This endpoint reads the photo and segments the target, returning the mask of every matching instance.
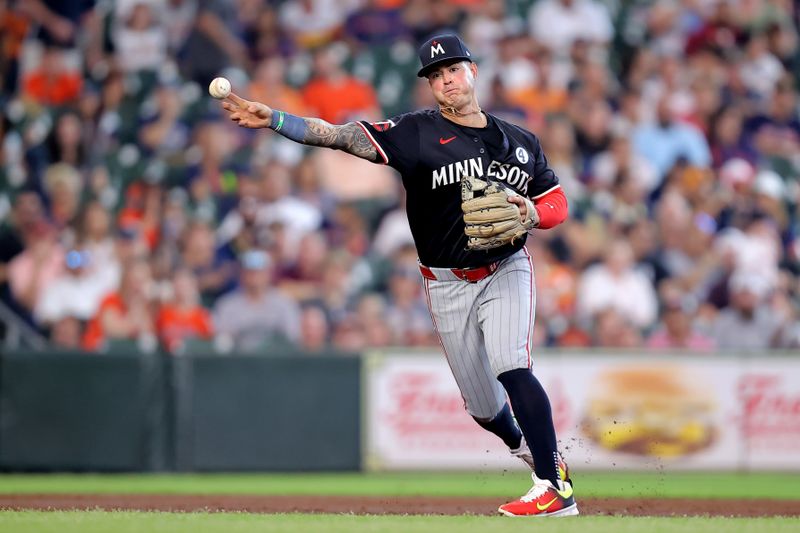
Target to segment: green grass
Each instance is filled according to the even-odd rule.
[[[0,493],[116,493],[255,494],[428,495],[509,497],[529,489],[530,480],[523,471],[482,473],[360,473],[224,474],[150,475],[72,475],[68,474],[32,475],[0,475]],[[575,480],[577,497],[599,496],[608,497],[691,497],[800,499],[800,476],[793,474],[765,473],[580,473]]]
[[[185,513],[89,512],[26,512],[0,512],[0,531],[19,533],[138,533],[144,531],[151,533],[233,533],[280,532],[371,533],[385,532],[410,533],[509,533],[523,531],[549,532],[578,530],[582,533],[680,533],[718,531],[729,533],[796,532],[800,526],[800,519],[776,518],[750,519],[718,518],[681,518],[585,517],[543,520],[498,517],[374,516],[330,515],[274,515]]]
[[[477,516],[383,516],[217,513],[64,512],[0,511],[0,533],[106,533],[161,532],[168,533],[308,532],[345,533],[420,533],[432,531],[439,533],[506,533],[535,530],[542,533],[579,530],[583,533],[630,533],[644,531],[656,533],[678,533],[718,531],[729,533],[800,532],[800,518],[769,518],[747,519],[690,517],[684,518],[588,516],[554,520],[517,519]],[[472,473],[288,474],[103,475],[0,475],[0,493],[123,493],[248,494],[431,495],[508,497],[529,488],[525,472],[501,473]],[[797,475],[775,474],[674,473],[668,474],[634,473],[584,473],[576,482],[578,496],[741,497],[768,497],[800,500],[800,486]]]

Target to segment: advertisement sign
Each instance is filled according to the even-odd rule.
[[[738,378],[735,391],[740,409],[735,420],[739,432],[746,447],[746,466],[752,469],[800,469],[800,361],[786,358],[769,358],[759,359],[753,358],[745,362],[743,370]]]
[[[656,356],[649,354],[619,356],[588,356],[577,352],[538,357],[534,362],[534,372],[549,394],[560,448],[571,463],[584,469],[689,470],[695,469],[788,468],[800,469],[800,449],[791,445],[800,439],[800,361],[784,358],[745,359],[721,356]],[[366,374],[366,466],[376,469],[442,469],[525,468],[519,459],[512,457],[498,438],[480,428],[465,411],[464,404],[445,359],[437,352],[401,352],[372,356]]]
[[[514,467],[519,460],[510,456],[507,449],[497,437],[481,429],[465,411],[464,404],[446,361],[438,355],[420,355],[373,357],[367,367],[366,431],[367,435],[366,458],[365,464],[372,469],[417,468],[449,468]]]

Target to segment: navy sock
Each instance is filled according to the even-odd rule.
[[[550,403],[547,395],[543,387],[529,369],[516,369],[499,374],[498,379],[505,388],[518,423],[532,452],[537,477],[551,481],[555,487],[559,487],[559,481],[557,462],[557,444]]]
[[[478,424],[486,430],[491,432],[500,437],[507,446],[512,449],[520,447],[522,434],[513,417],[508,403],[506,403],[498,414],[493,418],[487,421],[473,417]]]

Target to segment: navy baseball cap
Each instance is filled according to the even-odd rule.
[[[472,61],[470,52],[464,43],[457,35],[451,34],[434,36],[423,44],[418,50],[421,67],[418,73],[418,77],[425,77],[432,68],[443,63],[464,60]]]

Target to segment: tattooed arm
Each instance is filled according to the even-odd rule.
[[[333,125],[319,118],[301,118],[275,110],[262,103],[249,101],[231,93],[221,105],[230,113],[230,118],[240,126],[248,128],[270,128],[290,139],[309,146],[319,146],[342,150],[355,156],[375,162],[378,158],[377,150],[367,137],[362,127],[356,122],[339,125]]]

